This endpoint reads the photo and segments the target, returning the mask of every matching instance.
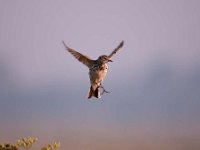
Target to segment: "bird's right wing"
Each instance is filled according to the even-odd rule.
[[[65,43],[63,40],[63,43],[67,51],[71,53],[77,60],[81,62],[88,67],[91,67],[91,63],[92,64],[94,60],[90,59],[89,57],[82,54],[73,49],[69,48]]]

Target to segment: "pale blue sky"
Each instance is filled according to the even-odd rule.
[[[163,137],[168,137],[169,133],[182,136],[189,135],[200,137],[199,127],[200,123],[200,101],[200,49],[200,2],[194,0],[190,1],[172,0],[149,0],[97,1],[57,0],[27,1],[23,0],[13,1],[6,1],[0,0],[0,103],[0,118],[1,122],[0,131],[0,141],[14,141],[17,137],[33,135],[39,137],[43,143],[56,139],[62,142],[79,140],[77,148],[73,143],[68,148],[79,149],[79,145],[84,149],[98,149],[102,143],[94,142],[93,146],[89,144],[96,138],[106,138],[103,133],[113,135],[107,137],[108,141],[124,139],[115,146],[124,146],[128,149],[133,148],[132,142],[127,139],[133,136],[135,132],[143,138],[150,132]],[[88,69],[77,61],[63,49],[62,40],[66,42],[69,46],[95,59],[100,55],[110,53],[122,40],[126,41],[123,49],[114,58],[114,63],[109,63],[109,71],[103,86],[112,93],[103,95],[100,102],[93,98],[90,102],[85,98],[89,88]],[[105,149],[117,149],[108,144],[103,143]],[[121,139],[116,135],[121,134]],[[26,126],[25,131],[22,126]]]

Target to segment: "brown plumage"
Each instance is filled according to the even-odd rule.
[[[124,43],[123,41],[113,50],[111,54],[107,56],[108,55],[101,55],[97,60],[93,60],[87,56],[80,53],[73,49],[68,47],[63,40],[63,43],[67,51],[71,53],[74,57],[85,65],[89,68],[89,74],[91,87],[90,87],[88,95],[88,98],[90,98],[93,96],[97,98],[100,98],[100,88],[103,88],[102,83],[107,73],[108,67],[107,63],[110,62],[112,62],[111,58],[113,57],[120,48],[122,48],[122,47]]]
[[[118,49],[119,51],[121,47],[122,49],[124,42],[123,40],[111,53],[108,57],[110,57],[110,58],[117,53]]]

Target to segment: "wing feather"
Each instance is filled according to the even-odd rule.
[[[73,49],[68,47],[63,40],[63,43],[67,51],[71,53],[77,60],[81,62],[85,65],[90,68],[94,60],[91,59],[87,56],[80,53]]]
[[[123,47],[124,43],[124,41],[122,41],[112,52],[108,57],[110,57],[110,58],[117,53],[117,51],[121,49]]]

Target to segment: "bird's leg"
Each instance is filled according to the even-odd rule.
[[[101,95],[103,95],[105,93],[111,93],[109,91],[105,90],[105,89],[100,82],[99,88],[103,89],[103,92],[102,90]]]

